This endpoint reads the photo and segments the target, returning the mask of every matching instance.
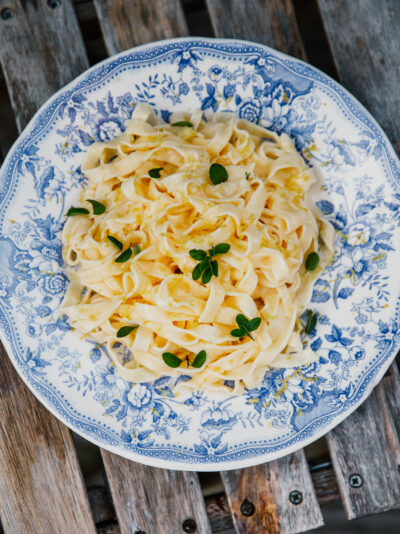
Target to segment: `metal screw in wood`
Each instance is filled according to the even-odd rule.
[[[289,496],[289,500],[292,504],[297,505],[301,504],[303,500],[303,496],[301,492],[298,490],[294,490],[290,492]]]
[[[12,9],[7,7],[3,9],[2,8],[0,15],[2,20],[9,20],[13,18],[14,18],[14,13]]]
[[[349,479],[349,483],[352,488],[358,488],[362,486],[363,484],[363,479],[361,476],[361,475],[355,473],[355,474],[350,475]]]
[[[61,0],[48,0],[47,2],[48,6],[52,9],[57,9],[61,4]]]
[[[185,520],[184,520],[182,524],[182,528],[184,532],[192,534],[192,533],[196,532],[197,526],[195,519],[189,518]]]
[[[255,512],[255,508],[254,504],[246,499],[245,498],[240,507],[241,513],[245,516],[249,517],[253,515]]]

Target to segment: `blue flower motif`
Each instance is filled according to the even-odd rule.
[[[189,86],[185,83],[180,83],[178,87],[179,94],[182,95],[187,95],[189,92]]]
[[[226,432],[226,430],[231,427],[236,423],[237,416],[230,411],[226,408],[218,407],[212,407],[202,412],[201,417],[201,424],[203,428],[210,429],[219,429],[224,428]]]
[[[223,70],[220,66],[216,65],[215,65],[208,70],[208,75],[211,80],[216,81],[217,81],[221,79],[223,75]]]
[[[52,364],[41,357],[41,351],[37,350],[34,354],[30,349],[27,349],[25,356],[27,366],[30,368],[31,372],[37,375],[45,375],[45,370],[44,372],[44,368]]]
[[[95,136],[97,140],[101,141],[105,141],[116,138],[122,133],[123,129],[123,125],[121,120],[117,117],[109,117],[98,120],[95,126]]]
[[[205,404],[206,400],[206,396],[204,391],[197,391],[192,393],[190,397],[184,401],[185,406],[190,406],[197,410],[203,405]]]
[[[131,410],[138,411],[147,407],[148,408],[152,400],[152,390],[148,385],[144,384],[135,384],[131,388],[124,390],[123,398],[126,403]]]
[[[239,117],[247,120],[254,123],[258,123],[260,119],[262,111],[262,107],[259,100],[244,100],[240,106],[238,111]]]
[[[225,99],[228,99],[233,97],[235,93],[236,85],[237,84],[229,83],[223,88],[223,95]]]
[[[20,174],[24,174],[25,172],[29,172],[34,178],[36,175],[36,169],[38,169],[40,163],[44,159],[37,155],[39,150],[40,149],[36,146],[32,144],[25,149],[20,158],[17,165],[17,169]]]
[[[50,274],[43,274],[38,277],[37,281],[39,286],[44,292],[54,296],[59,294],[64,293],[68,279],[64,273],[52,273]]]
[[[178,63],[178,72],[181,72],[188,67],[195,69],[197,61],[202,60],[201,56],[198,52],[193,49],[187,48],[189,49],[185,49],[178,51],[172,56],[174,61]]]
[[[26,331],[29,337],[37,338],[42,332],[42,326],[36,323],[32,323],[28,325]]]
[[[64,174],[60,170],[53,166],[50,166],[46,168],[38,179],[37,188],[39,198],[44,199],[53,196],[58,199],[64,195],[65,191],[66,184]]]

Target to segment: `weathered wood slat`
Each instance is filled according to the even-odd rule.
[[[398,114],[400,99],[398,88],[398,74],[400,66],[400,45],[397,28],[400,22],[400,3],[396,0],[386,0],[379,2],[372,0],[319,0],[320,9],[338,73],[343,84],[361,100],[383,126],[400,153],[400,120]],[[389,398],[386,391],[389,383],[392,390],[400,388],[397,370],[394,363],[389,375],[385,377],[365,403],[340,425],[328,434],[328,442],[348,518],[356,518],[400,506],[399,443],[396,427],[400,423],[397,403]],[[363,482],[361,487],[351,487],[349,477],[353,474],[361,475]],[[352,478],[353,485],[361,482],[360,478]]]
[[[237,534],[263,534],[267,532],[271,534],[293,534],[316,528],[323,525],[323,520],[310,476],[307,463],[303,451],[299,451],[284,458],[262,465],[234,471],[223,472],[222,476],[229,502]]]
[[[292,0],[206,0],[213,28],[217,37],[245,39],[261,43],[297,57],[304,58],[304,51],[293,7]]]
[[[398,32],[400,24],[400,1],[394,0],[319,0],[320,10],[335,62],[341,81],[371,112],[378,120],[400,153],[400,120],[398,120],[398,110],[400,106],[400,94],[398,87],[400,64],[400,42]]]
[[[27,532],[67,534],[74,532],[94,533],[95,529],[71,436],[67,428],[56,420],[35,398],[17,375],[1,344],[0,346],[0,514],[4,529],[6,534],[26,534]]]
[[[183,11],[179,0],[94,0],[107,49],[110,55],[138,45],[157,40],[189,35]]]
[[[35,398],[19,378],[2,346],[0,348],[0,514],[6,534],[23,534],[30,532],[69,534],[73,532],[95,533],[95,528],[71,436],[67,428],[56,420]],[[4,70],[11,99],[20,131],[41,103],[57,89],[79,73],[88,65],[72,7],[66,0],[58,10],[51,10],[45,1],[25,2],[20,1],[8,2],[0,0],[0,10],[10,6],[12,18],[0,20],[0,60]]]
[[[203,534],[210,534],[211,530],[199,484],[197,474],[192,472],[185,472],[159,469],[139,464],[125,459],[105,451],[102,451],[106,471],[120,527],[122,534],[134,534],[138,531],[143,531],[147,533],[168,534],[184,532],[183,525],[196,524],[196,533]]]
[[[393,390],[400,391],[399,377],[392,376],[384,378],[368,399],[358,410],[327,435],[328,444],[347,516],[352,519],[400,507],[400,474],[398,470],[400,463],[400,449],[399,438],[389,405],[386,401],[385,391],[389,382]]]
[[[88,67],[85,50],[71,2],[67,0],[62,1],[55,9],[50,8],[46,0],[25,1],[27,0],[0,0],[0,11],[8,7],[12,18],[0,19],[0,59],[19,129],[25,125],[39,106],[57,90],[79,74]]]

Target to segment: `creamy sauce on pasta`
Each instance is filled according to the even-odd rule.
[[[295,367],[313,362],[317,357],[310,348],[298,319],[308,306],[314,281],[333,254],[334,230],[322,218],[306,193],[317,179],[285,134],[280,135],[226,113],[214,116],[206,123],[198,110],[189,118],[192,126],[173,126],[157,122],[149,106],[138,104],[124,133],[117,139],[91,145],[82,169],[89,182],[79,201],[89,209],[86,199],[95,199],[107,208],[101,215],[90,213],[68,218],[62,233],[64,261],[71,267],[71,282],[61,308],[72,325],[90,339],[107,346],[119,374],[132,382],[150,381],[164,375],[192,377],[179,385],[185,388],[227,390],[236,392],[259,385],[266,371],[272,367]],[[230,244],[229,252],[215,256],[219,272],[206,283],[193,279],[192,273],[198,263],[190,254],[191,250],[208,250],[221,243]],[[249,319],[260,318],[262,323],[249,336],[235,337],[230,333],[238,326],[236,319],[239,313]],[[216,185],[210,180],[210,166],[217,162],[227,170],[228,179]],[[311,272],[305,268],[306,259],[311,252],[318,252],[319,266]],[[164,353],[171,353],[183,361],[178,367],[170,367],[163,358]],[[115,345],[122,342],[130,351],[130,361],[123,361]],[[206,351],[206,361],[198,368],[189,365],[200,351]],[[129,249],[133,252],[127,261],[117,262],[118,255]],[[136,327],[123,337],[116,337],[124,326]],[[121,245],[120,249],[109,239],[110,235]],[[158,170],[159,178],[150,177],[154,169]],[[175,115],[174,120],[185,118]]]

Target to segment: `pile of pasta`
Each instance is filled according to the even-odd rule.
[[[104,213],[69,217],[62,232],[64,260],[70,268],[71,281],[62,305],[62,312],[69,317],[71,325],[90,339],[107,348],[119,375],[132,382],[147,382],[164,375],[189,377],[180,382],[185,388],[232,391],[236,393],[259,385],[268,369],[275,367],[295,367],[313,362],[317,358],[301,332],[299,317],[308,307],[315,279],[333,255],[334,232],[330,224],[324,220],[306,194],[316,178],[285,133],[280,135],[228,113],[215,115],[205,122],[199,110],[189,115],[173,114],[171,122],[185,120],[176,126],[159,122],[148,105],[138,104],[123,134],[116,139],[90,145],[82,169],[89,182],[79,200],[87,207],[87,199],[95,199],[106,207]],[[206,251],[221,243],[230,244],[229,251],[216,257],[219,273],[204,284],[201,278],[194,280],[192,274],[198,262],[189,254],[192,249]],[[249,319],[261,318],[260,326],[249,336],[235,337],[230,333],[238,326],[235,318],[240,314]],[[229,178],[215,185],[210,179],[210,166],[216,162],[226,169]],[[115,261],[120,252],[110,240],[110,236],[135,251],[128,260],[120,263]],[[304,267],[309,252],[318,252],[319,266],[311,272]],[[182,365],[171,367],[163,359],[164,353],[171,353],[182,360]],[[205,362],[197,368],[189,364],[201,350],[206,352]],[[122,326],[133,326],[128,336],[116,337]],[[129,358],[121,356],[120,343],[129,349]],[[152,178],[148,173],[157,170],[160,178]]]

